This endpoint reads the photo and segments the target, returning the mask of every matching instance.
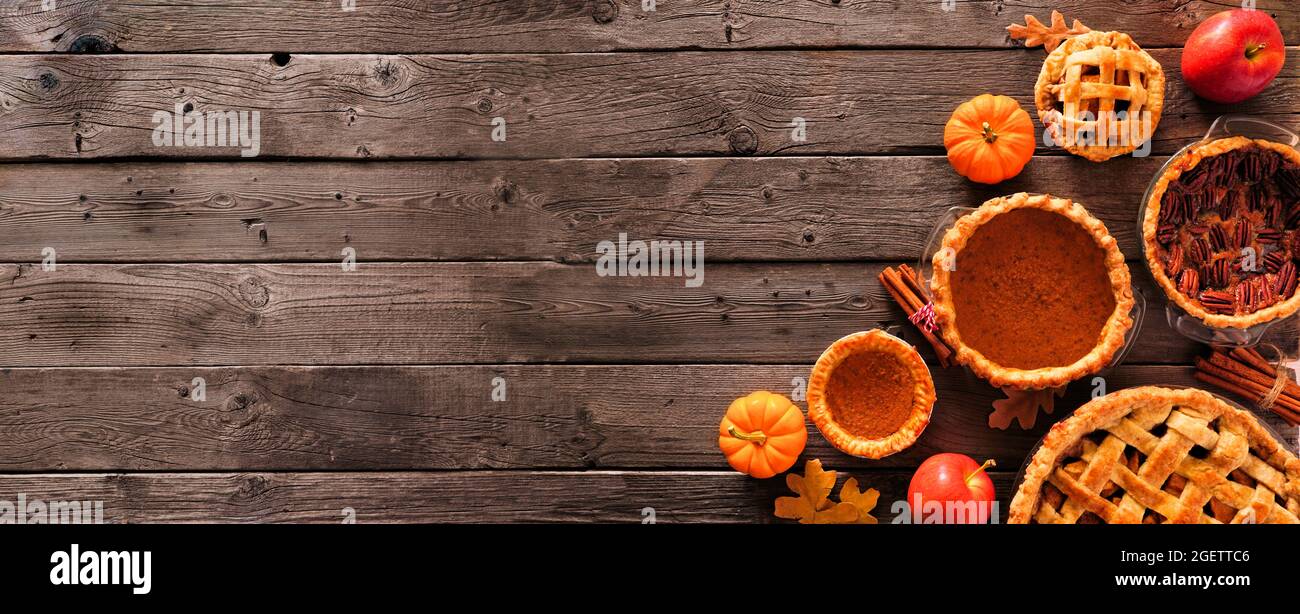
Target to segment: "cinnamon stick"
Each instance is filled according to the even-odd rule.
[[[1270,380],[1261,381],[1248,376],[1244,376],[1228,368],[1217,365],[1198,357],[1196,367],[1205,373],[1230,382],[1240,388],[1244,388],[1253,392],[1250,398],[1261,399],[1269,393],[1274,385],[1274,381]],[[1278,396],[1275,405],[1280,405],[1300,413],[1300,400],[1283,394]]]
[[[1268,386],[1270,391],[1275,384],[1277,377],[1277,368],[1271,365],[1256,350],[1243,351],[1239,349],[1227,355],[1217,351],[1211,355],[1211,362],[1235,370],[1243,375]],[[1283,389],[1284,394],[1300,400],[1300,385],[1288,380],[1284,382]],[[1239,358],[1237,352],[1241,352],[1247,355],[1245,359]],[[1253,352],[1254,356],[1249,356],[1247,352]],[[1251,362],[1245,362],[1246,358]]]
[[[1215,350],[1208,359],[1197,357],[1195,378],[1248,399],[1261,401],[1271,393],[1277,381],[1277,370],[1256,350],[1239,348],[1226,352]],[[1279,394],[1270,409],[1292,424],[1300,424],[1300,386],[1288,381],[1283,384]]]
[[[920,290],[919,282],[910,268],[905,265],[900,265],[901,271],[886,267],[880,274],[878,278],[892,298],[904,311],[909,319],[917,312],[924,308],[926,302]],[[941,366],[945,368],[949,366],[954,351],[936,334],[918,325],[916,327],[934,350]]]
[[[1240,387],[1233,383],[1205,372],[1199,370],[1194,373],[1194,377],[1198,380],[1212,385],[1244,398],[1255,398],[1257,395]],[[1300,412],[1296,412],[1274,405],[1273,411],[1279,415],[1291,425],[1300,425]]]

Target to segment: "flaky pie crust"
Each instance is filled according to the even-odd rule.
[[[1157,240],[1160,207],[1169,184],[1181,177],[1182,173],[1195,168],[1202,160],[1252,145],[1276,151],[1293,164],[1300,165],[1300,152],[1287,145],[1270,141],[1238,136],[1209,141],[1195,145],[1174,159],[1157,181],[1147,202],[1142,228],[1145,257],[1153,276],[1168,298],[1184,311],[1211,327],[1243,329],[1288,317],[1300,310],[1300,291],[1286,300],[1252,313],[1240,315],[1215,314],[1204,309],[1199,303],[1189,299],[1178,290],[1176,282],[1167,275],[1159,258]]]
[[[1035,102],[1040,121],[1048,131],[1059,130],[1059,123],[1054,120],[1056,98],[1050,90],[1050,86],[1063,85],[1072,54],[1085,52],[1096,47],[1110,47],[1121,53],[1130,54],[1142,67],[1147,79],[1143,109],[1151,113],[1151,129],[1153,133],[1160,121],[1163,108],[1166,80],[1161,65],[1126,34],[1118,32],[1101,32],[1093,31],[1068,39],[1049,54],[1043,65],[1035,86]],[[1094,162],[1099,162],[1134,151],[1140,144],[1130,140],[1128,144],[1062,145],[1066,150]]]
[[[998,387],[1008,386],[1021,389],[1042,389],[1060,386],[1104,368],[1124,345],[1125,335],[1134,323],[1130,314],[1134,304],[1130,274],[1123,255],[1102,222],[1093,217],[1078,203],[1048,195],[1017,194],[990,199],[973,212],[960,218],[945,234],[941,249],[934,254],[931,286],[936,321],[946,342],[955,349],[955,362],[968,366],[977,375]],[[1115,309],[1103,328],[1100,342],[1089,353],[1071,364],[1030,370],[1007,368],[997,364],[963,342],[956,320],[957,316],[951,292],[951,274],[942,266],[949,249],[957,259],[976,229],[998,215],[1018,208],[1036,208],[1060,214],[1086,229],[1105,253],[1105,263],[1116,303]]]
[[[929,423],[936,396],[931,373],[918,352],[909,344],[883,331],[878,329],[850,334],[834,342],[821,354],[812,371],[807,388],[808,415],[829,442],[841,451],[851,455],[872,459],[879,459],[910,447]],[[911,413],[897,431],[883,438],[874,439],[855,435],[847,431],[834,421],[825,397],[825,392],[831,373],[848,355],[866,352],[881,352],[897,357],[911,373],[916,384]]]
[[[1211,496],[1219,489],[1247,490],[1252,506],[1258,505],[1258,521],[1264,523],[1296,523],[1300,508],[1300,461],[1275,439],[1250,412],[1238,409],[1204,390],[1176,389],[1148,386],[1122,390],[1091,401],[1051,428],[1026,468],[1021,484],[1011,503],[1008,523],[1025,524],[1035,519],[1041,522],[1059,521],[1055,513],[1039,510],[1042,489],[1067,453],[1091,433],[1102,430],[1118,433],[1122,440],[1156,438],[1153,434],[1135,425],[1131,417],[1136,410],[1187,408],[1211,421],[1217,419],[1219,435],[1212,441],[1196,441],[1198,445],[1213,447],[1221,441],[1240,454],[1240,441],[1230,442],[1222,439],[1222,432],[1229,430],[1249,443],[1245,456],[1232,461],[1233,451],[1212,451],[1204,461],[1185,453],[1175,457],[1157,452],[1165,442],[1146,440],[1152,451],[1146,463],[1160,466],[1139,469],[1138,478],[1144,477],[1147,471],[1186,474],[1200,488],[1207,488]],[[1284,499],[1283,507],[1260,505],[1248,486],[1233,483],[1222,477],[1239,467],[1262,485]],[[1168,518],[1174,522],[1218,522],[1196,510],[1183,509],[1181,518]],[[1114,510],[1112,520],[1118,522],[1140,522],[1146,510],[1136,515],[1122,505]],[[1149,484],[1150,480],[1142,483],[1153,492],[1160,490],[1162,484]],[[1230,463],[1237,466],[1216,468],[1215,463]],[[1196,431],[1198,420],[1189,430]]]

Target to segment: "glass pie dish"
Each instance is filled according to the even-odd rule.
[[[1268,141],[1294,149],[1300,144],[1300,136],[1284,127],[1256,118],[1240,116],[1221,116],[1215,120],[1203,138],[1187,145],[1171,156],[1156,173],[1145,192],[1139,207],[1137,221],[1139,238],[1145,237],[1145,225],[1150,201],[1157,190],[1165,189],[1160,182],[1170,170],[1171,166],[1187,155],[1192,148],[1223,139],[1238,137]],[[1187,338],[1218,347],[1247,347],[1257,345],[1270,329],[1290,320],[1292,316],[1287,315],[1248,326],[1213,326],[1178,304],[1179,299],[1169,295],[1173,290],[1162,285],[1152,267],[1151,258],[1146,252],[1150,249],[1148,240],[1143,238],[1143,261],[1147,271],[1162,287],[1166,296],[1165,313],[1170,327]]]
[[[934,256],[943,248],[944,238],[950,228],[960,219],[976,211],[975,207],[953,207],[940,216],[930,234],[921,257],[917,265],[917,273],[927,300],[934,301],[932,286],[935,274],[933,263]],[[1146,299],[1137,288],[1131,284],[1133,304],[1128,314],[1133,323],[1123,335],[1123,342],[1103,367],[1085,375],[1095,375],[1121,364],[1135,344],[1140,333],[1146,309]],[[1025,386],[1012,384],[1004,387],[1021,388]],[[1029,389],[1043,388],[1041,386],[1028,386]]]
[[[1119,505],[1119,497],[1134,497],[1138,500],[1152,501],[1152,497],[1165,498],[1171,502],[1183,502],[1179,490],[1199,476],[1210,483],[1225,484],[1227,489],[1236,489],[1251,492],[1257,486],[1250,476],[1270,474],[1284,480],[1282,472],[1287,470],[1284,457],[1292,457],[1296,450],[1297,442],[1283,435],[1279,429],[1282,421],[1275,416],[1254,410],[1215,392],[1178,386],[1140,386],[1112,392],[1104,397],[1093,399],[1058,422],[1029,450],[1013,482],[1013,508],[1001,519],[1005,522],[1015,522],[1015,502],[1020,494],[1026,490],[1026,482],[1043,447],[1055,440],[1054,451],[1075,466],[1073,472],[1066,470],[1076,477],[1079,467],[1095,461],[1101,467],[1107,464],[1104,460],[1088,459],[1086,454],[1079,454],[1079,448],[1061,440],[1070,440],[1065,434],[1071,432],[1081,433],[1092,430],[1078,441],[1087,449],[1089,442],[1082,442],[1083,438],[1090,440],[1095,457],[1113,454],[1118,455],[1112,466],[1125,466],[1126,462],[1133,462],[1141,468],[1134,468],[1134,463],[1127,467],[1139,477],[1131,481],[1144,481],[1144,472],[1154,475],[1165,475],[1155,483],[1144,483],[1150,490],[1139,489],[1127,494],[1122,486],[1110,480],[1100,494]],[[1170,459],[1154,459],[1131,443],[1149,439],[1149,446],[1161,446],[1160,438],[1169,433],[1194,432],[1198,429],[1225,429],[1235,435],[1231,440],[1224,435],[1219,441],[1232,441],[1230,447],[1245,444],[1244,449],[1236,448],[1236,454],[1261,454],[1261,458],[1254,458],[1252,470],[1231,471],[1231,475],[1220,477],[1215,471],[1191,472],[1175,470],[1173,466],[1166,466],[1167,473],[1157,468],[1162,462],[1169,463]],[[1208,421],[1196,421],[1195,412],[1190,416],[1171,416],[1170,421],[1176,426],[1167,428],[1165,419],[1153,425],[1147,421],[1150,416],[1140,416],[1141,412],[1153,411],[1164,402],[1164,411],[1177,410],[1187,411],[1179,400],[1187,401],[1187,395],[1209,399],[1227,406],[1226,411],[1235,416],[1224,416]],[[1135,398],[1138,404],[1134,414],[1112,415],[1104,419],[1100,411],[1111,398],[1116,401],[1124,397]],[[1151,436],[1125,441],[1113,441],[1102,452],[1098,447],[1107,445],[1100,437],[1116,438],[1110,431],[1127,433],[1129,437],[1134,437],[1136,432],[1149,430],[1141,427],[1140,423],[1148,423]],[[1199,463],[1213,451],[1200,449],[1199,454],[1188,450],[1188,457],[1183,462]],[[1126,501],[1128,514],[1136,509],[1141,510],[1140,517],[1150,514],[1139,501]],[[1091,428],[1084,428],[1077,431],[1071,426],[1071,422],[1082,424],[1091,424]],[[1274,445],[1282,446],[1283,453],[1279,454],[1269,448]],[[1207,444],[1215,438],[1203,438],[1196,447]],[[1174,497],[1161,493],[1162,488],[1173,490]],[[1179,473],[1193,476],[1193,480],[1180,479]],[[1045,485],[1044,474],[1040,471],[1036,478]],[[1138,522],[1138,516],[1131,516],[1124,522]],[[1059,457],[1057,462],[1048,465],[1064,468]],[[1219,450],[1217,454],[1232,455],[1224,450]],[[1215,511],[1216,506],[1206,505],[1206,509]],[[1034,492],[1039,493],[1039,485],[1034,484]],[[1202,488],[1201,493],[1209,492],[1210,488]],[[1221,522],[1226,522],[1227,516],[1222,516]],[[1057,490],[1057,496],[1062,497],[1061,490]],[[1270,463],[1278,466],[1270,469]],[[1173,462],[1181,467],[1182,462]],[[1093,522],[1100,520],[1093,516]],[[1080,519],[1074,522],[1084,522]]]

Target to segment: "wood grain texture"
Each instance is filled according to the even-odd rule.
[[[20,55],[0,58],[0,132],[6,140],[2,159],[98,159],[127,156],[237,158],[239,147],[173,147],[153,145],[154,113],[189,104],[195,112],[256,111],[260,114],[260,155],[273,157],[392,158],[544,158],[642,156],[942,153],[942,126],[959,103],[990,89],[1017,97],[1028,110],[1043,56],[1038,50],[952,50],[944,51],[790,51],[516,55],[295,55],[282,67],[268,55]],[[1213,119],[1228,110],[1294,126],[1300,113],[1293,101],[1300,95],[1300,75],[1287,70],[1261,95],[1233,107],[1196,100],[1180,81],[1177,49],[1153,50],[1169,78],[1164,115],[1153,142],[1155,153],[1167,153],[1203,136]],[[793,118],[806,120],[806,141],[793,141]],[[492,140],[494,117],[505,120],[505,142]]]
[[[288,52],[417,53],[448,52],[570,52],[642,49],[749,49],[779,47],[1010,47],[1005,27],[1030,12],[1045,20],[1053,8],[1096,28],[1126,31],[1147,47],[1181,46],[1195,25],[1208,16],[1229,7],[1229,3],[1177,0],[1132,0],[1124,3],[1030,0],[956,3],[949,13],[940,1],[906,2],[878,0],[660,0],[647,12],[642,0],[472,0],[466,1],[356,0],[356,11],[344,13],[338,0],[247,0],[234,4],[202,0],[134,0],[130,3],[59,0],[57,10],[42,12],[39,2],[20,2],[0,16],[0,52]],[[1258,7],[1274,16],[1289,41],[1300,35],[1300,9],[1285,0],[1259,0]]]
[[[246,471],[419,469],[728,469],[716,443],[717,423],[731,400],[752,390],[769,389],[796,398],[794,378],[807,379],[811,364],[793,365],[550,366],[145,368],[141,369],[4,369],[0,380],[0,470],[25,472],[217,470]],[[990,428],[986,420],[999,393],[959,369],[934,369],[939,399],[931,423],[913,448],[877,462],[846,457],[830,446],[810,422],[806,458],[832,459],[847,468],[911,468],[934,453],[955,450],[1014,470],[1048,426],[1091,398],[1092,382],[1078,382],[1032,430]],[[1109,390],[1148,384],[1194,386],[1190,366],[1125,366],[1105,376]],[[204,378],[205,399],[192,400],[194,378]],[[505,400],[492,401],[492,391],[504,385]]]
[[[704,240],[709,261],[905,260],[918,258],[936,221],[952,206],[975,206],[989,198],[1013,192],[1050,190],[1083,203],[1106,224],[1129,258],[1141,258],[1134,211],[1165,157],[1121,158],[1100,166],[1074,157],[1041,156],[1017,178],[996,186],[975,185],[955,173],[943,157],[651,159],[353,163],[343,162],[134,162],[79,165],[52,163],[0,165],[0,261],[32,262],[48,247],[55,247],[61,262],[135,262],[338,261],[343,247],[352,247],[365,260],[544,260],[591,263],[598,256],[594,246],[623,232],[633,239]]]
[[[493,364],[525,362],[667,363],[798,363],[819,355],[830,342],[850,332],[906,321],[875,278],[885,264],[706,264],[703,287],[687,288],[682,277],[599,277],[594,266],[533,263],[361,264],[356,271],[344,272],[339,265],[61,265],[53,272],[33,265],[0,265],[0,366],[116,366],[320,364]],[[1157,301],[1128,360],[1137,363],[1189,363],[1198,346],[1169,329]],[[1139,289],[1150,297],[1161,296],[1146,275],[1139,275]]]
[[[781,479],[756,480],[734,472],[633,472],[611,471],[571,472],[489,471],[465,472],[37,474],[0,474],[0,497],[12,502],[20,492],[30,501],[103,501],[104,523],[341,523],[351,507],[357,523],[466,523],[571,522],[642,523],[644,508],[653,508],[656,522],[762,523],[783,522],[773,516],[775,498],[791,495]],[[911,471],[873,471],[851,473],[864,485],[882,492],[874,515],[886,522],[893,518],[892,504],[905,498]],[[1013,472],[992,473],[1003,519],[1012,493]],[[838,469],[834,462],[825,462],[826,469]],[[841,474],[836,491],[847,477]]]

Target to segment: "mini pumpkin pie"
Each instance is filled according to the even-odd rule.
[[[1161,65],[1126,34],[1117,32],[1088,32],[1067,40],[1050,53],[1043,65],[1035,87],[1035,100],[1040,120],[1054,140],[1070,152],[1098,163],[1133,151],[1140,145],[1151,138],[1163,110],[1165,79]]]
[[[1292,315],[1300,308],[1300,295],[1297,291],[1297,267],[1300,263],[1300,152],[1287,145],[1244,137],[1231,137],[1197,144],[1171,161],[1150,192],[1142,227],[1146,258],[1156,281],[1175,305],[1214,328],[1246,328]]]
[[[1025,389],[1040,389],[1060,386],[1105,367],[1124,344],[1124,336],[1133,324],[1130,312],[1134,305],[1129,272],[1121,252],[1103,224],[1075,202],[1051,196],[1021,193],[992,199],[956,221],[943,238],[942,246],[934,256],[934,271],[931,282],[936,321],[946,342],[955,350],[955,360],[995,386]]]
[[[928,424],[935,399],[934,382],[922,358],[911,345],[879,329],[849,335],[838,340],[825,350],[814,366],[808,385],[807,396],[810,418],[836,448],[851,455],[873,459],[882,458],[911,446]]]
[[[1052,427],[1024,471],[1024,477],[1012,501],[1009,518],[1010,524],[1117,523],[1277,523],[1294,524],[1300,521],[1300,461],[1272,436],[1250,412],[1239,409],[1202,390],[1141,387],[1116,392],[1092,401]]]

